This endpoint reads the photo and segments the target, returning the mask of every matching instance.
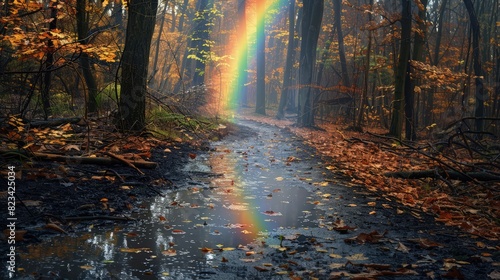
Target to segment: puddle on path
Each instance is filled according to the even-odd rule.
[[[317,227],[317,221],[323,212],[316,209],[310,199],[308,189],[313,178],[321,180],[310,165],[316,164],[307,153],[301,151],[275,133],[275,129],[253,127],[258,130],[260,135],[232,142],[230,138],[216,144],[216,151],[198,155],[183,168],[190,176],[189,180],[178,185],[188,186],[179,191],[166,193],[164,197],[158,196],[151,201],[143,202],[143,208],[134,216],[139,221],[126,224],[117,224],[114,230],[104,231],[97,227],[89,228],[88,232],[79,236],[62,236],[45,243],[30,247],[28,251],[20,252],[18,267],[25,269],[19,276],[35,273],[52,278],[60,277],[70,279],[142,279],[147,275],[157,279],[193,279],[207,271],[212,259],[220,257],[207,249],[229,249],[248,244],[271,235],[273,230],[281,228],[298,228]]]

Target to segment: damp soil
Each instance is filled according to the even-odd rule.
[[[323,158],[288,131],[252,121],[237,120],[223,140],[196,148],[181,144],[174,147],[156,147],[150,160],[160,163],[156,170],[143,170],[147,175],[140,175],[130,168],[115,166],[108,168],[123,176],[123,182],[103,179],[103,167],[87,165],[70,166],[66,171],[60,164],[51,162],[34,162],[58,174],[58,178],[17,182],[16,230],[27,231],[16,243],[17,267],[22,269],[13,274],[14,279],[135,279],[287,279],[292,276],[301,279],[443,279],[486,279],[498,269],[498,242],[473,237],[458,229],[435,222],[434,218],[416,209],[408,208],[379,194],[356,185],[328,168],[328,158]],[[120,242],[142,244],[139,239],[147,239],[158,232],[181,233],[187,234],[170,238],[158,253],[139,251],[133,255],[143,264],[150,262],[150,266],[123,274],[129,252],[121,252],[127,257],[90,266],[81,260],[88,257],[63,254],[61,250],[72,250],[60,243],[87,243],[94,236],[122,235]],[[54,266],[61,259],[51,255],[37,260],[37,265],[22,262],[35,249],[42,251],[44,247],[65,247],[54,253],[68,257],[67,270],[82,270],[75,277]],[[181,239],[190,239],[189,232],[201,232],[192,238],[199,255],[195,266],[180,258],[172,269],[168,260],[185,251]],[[187,203],[179,198],[194,191],[203,196],[198,210],[193,201]],[[4,233],[0,254],[3,268],[7,262],[8,244]],[[153,232],[140,232],[141,220],[149,220],[156,224]],[[174,216],[198,211],[184,228],[185,219],[174,223]],[[234,192],[254,189],[254,193],[241,195],[247,202],[231,201]],[[298,198],[281,197],[285,190],[302,196]],[[254,211],[257,218],[243,221],[245,214]],[[218,216],[238,212],[234,221]],[[64,179],[69,175],[82,178],[74,183]],[[210,214],[216,204],[222,214]],[[79,259],[75,268],[68,268],[73,259]],[[251,208],[252,201],[262,201],[259,206]],[[7,222],[7,213],[2,211],[1,219]],[[4,270],[2,278],[10,276]],[[127,245],[119,244],[116,250]],[[99,273],[91,270],[100,267]]]

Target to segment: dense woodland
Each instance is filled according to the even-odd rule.
[[[227,108],[255,106],[255,113],[274,114],[279,118],[296,113],[298,126],[313,126],[318,122],[341,121],[357,129],[375,126],[383,127],[393,136],[414,139],[455,127],[459,120],[478,136],[498,134],[497,121],[500,116],[500,26],[498,1],[450,0],[383,0],[331,1],[199,0],[31,1],[1,1],[0,42],[0,92],[2,116],[17,114],[27,120],[60,117],[107,117],[123,129],[142,130],[156,120],[170,120],[199,113],[218,116]]]

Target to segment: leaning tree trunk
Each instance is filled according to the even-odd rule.
[[[129,13],[128,17],[125,44],[121,61],[122,65],[122,70],[121,93],[119,103],[119,125],[122,130],[128,130],[139,131],[145,128],[146,97],[147,89],[147,75],[149,60],[150,47],[156,19],[156,12],[158,4],[158,0],[129,0]]]
[[[316,57],[316,50],[322,21],[324,6],[324,0],[303,0],[303,7],[302,30],[302,37],[301,41],[299,77],[300,85],[298,107],[298,116],[297,123],[299,126],[308,127],[314,126],[314,123],[312,87],[313,75]]]

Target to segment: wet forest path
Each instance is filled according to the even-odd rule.
[[[210,150],[193,155],[180,171],[187,176],[174,182],[178,189],[169,191],[143,204],[133,215],[137,222],[117,225],[114,229],[91,227],[83,235],[57,237],[21,252],[18,266],[23,268],[24,279],[31,279],[34,272],[45,277],[68,279],[287,279],[292,276],[299,279],[348,279],[352,277],[413,279],[449,277],[459,279],[488,279],[499,256],[484,254],[485,250],[494,245],[483,240],[473,239],[454,229],[436,223],[433,218],[413,209],[405,207],[358,186],[348,186],[348,178],[339,177],[316,152],[286,130],[252,121],[238,120],[236,129],[221,141],[213,143]]]

